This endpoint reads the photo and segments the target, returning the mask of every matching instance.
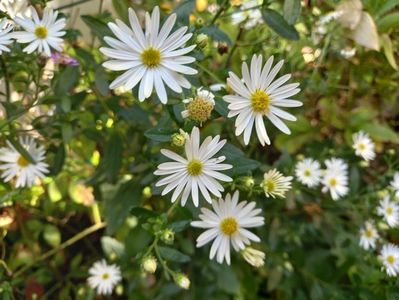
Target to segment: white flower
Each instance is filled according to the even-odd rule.
[[[266,197],[271,197],[275,198],[276,196],[285,198],[285,194],[291,187],[291,182],[293,178],[292,176],[285,176],[277,170],[273,169],[268,172],[264,174],[264,178],[260,185],[263,189],[265,193]]]
[[[215,84],[213,84],[209,86],[209,89],[214,92],[217,92],[223,90],[221,89],[226,89],[226,85],[225,84],[217,83]]]
[[[19,25],[25,29],[25,31],[18,31],[13,33],[13,37],[20,43],[29,43],[29,45],[23,49],[24,52],[31,53],[37,49],[40,53],[44,52],[46,56],[51,57],[51,52],[50,47],[62,53],[62,47],[63,39],[59,37],[64,36],[66,32],[61,30],[66,26],[65,18],[57,19],[58,11],[54,11],[46,7],[44,10],[42,19],[40,19],[36,10],[32,6],[30,8],[33,20],[29,18],[15,17],[14,21]]]
[[[7,46],[11,44],[13,42],[11,38],[12,38],[12,34],[10,34],[11,29],[12,31],[13,26],[9,24],[8,23],[7,19],[2,19],[0,23],[0,56],[4,50],[4,52],[10,52],[10,50]]]
[[[246,29],[250,29],[263,22],[261,11],[257,8],[253,8],[259,5],[258,1],[256,0],[250,0],[245,2],[241,5],[241,10],[232,14],[232,23],[236,25],[245,22],[244,27]]]
[[[239,193],[237,190],[232,197],[227,193],[225,200],[221,199],[212,201],[213,211],[206,208],[201,208],[202,214],[199,215],[201,221],[195,221],[191,222],[191,226],[206,229],[197,239],[197,247],[201,247],[213,240],[209,256],[211,260],[216,256],[217,263],[223,263],[224,259],[230,266],[230,247],[232,246],[235,251],[239,251],[245,248],[245,245],[249,245],[251,240],[256,242],[260,242],[259,237],[246,229],[264,225],[264,218],[258,215],[262,212],[261,209],[254,209],[257,203],[244,201],[238,203],[239,197]]]
[[[114,288],[122,279],[120,269],[117,265],[108,265],[105,260],[101,260],[94,263],[92,267],[88,270],[90,275],[88,278],[88,283],[90,287],[96,290],[99,295],[111,295]]]
[[[257,268],[262,267],[264,264],[265,257],[265,253],[261,251],[255,249],[251,247],[246,247],[245,249],[241,251],[241,254],[246,261],[251,265]]]
[[[27,0],[1,0],[0,3],[0,10],[7,12],[8,16],[12,17],[10,18],[15,18],[15,16],[20,15],[29,15],[29,10],[28,8],[29,4]]]
[[[191,38],[192,34],[186,33],[188,28],[184,26],[170,34],[176,20],[176,14],[170,15],[159,31],[160,14],[159,9],[156,5],[151,16],[147,12],[145,18],[145,25],[146,29],[144,34],[142,30],[138,19],[133,9],[129,8],[129,18],[131,29],[120,20],[116,20],[116,23],[108,23],[109,27],[118,39],[110,37],[103,38],[111,48],[100,48],[101,52],[112,59],[102,64],[104,67],[115,71],[126,71],[110,84],[110,88],[113,89],[123,86],[127,91],[133,88],[140,82],[138,99],[142,101],[151,96],[154,86],[157,95],[162,103],[167,103],[168,98],[164,84],[177,93],[182,93],[182,88],[190,88],[191,84],[182,74],[192,75],[197,74],[196,70],[184,65],[194,62],[195,58],[185,55],[194,49],[195,45],[184,47],[185,43]]]
[[[31,163],[18,152],[11,143],[7,142],[8,147],[0,148],[0,165],[0,170],[4,170],[1,176],[6,183],[16,176],[15,187],[31,187],[35,182],[37,178],[44,178],[46,173],[48,173],[48,165],[44,162],[45,158],[45,151],[43,146],[38,146],[32,137],[26,137],[24,138],[20,138],[20,143],[30,155],[35,162],[36,163]]]
[[[345,59],[349,59],[355,56],[356,52],[356,48],[343,48],[345,49],[341,49],[340,51],[341,57],[342,55]]]
[[[383,246],[382,251],[381,249],[380,257],[386,271],[389,276],[396,276],[399,272],[399,247],[393,244],[389,243],[389,244]]]
[[[399,223],[399,205],[392,201],[391,202],[388,195],[381,200],[377,209],[377,214],[383,217],[384,219],[390,227],[396,227]]]
[[[321,179],[322,174],[322,170],[320,168],[320,164],[319,162],[309,158],[307,158],[297,163],[295,169],[295,173],[298,180],[299,181],[303,184],[309,187],[314,187],[318,185]]]
[[[220,136],[206,138],[200,146],[200,135],[198,127],[193,127],[190,137],[187,133],[185,145],[185,158],[167,149],[162,149],[161,153],[174,161],[160,164],[154,174],[166,177],[157,182],[156,186],[166,186],[161,195],[165,195],[174,189],[171,201],[175,202],[182,194],[181,203],[184,207],[191,192],[192,199],[195,206],[199,205],[199,191],[210,204],[212,201],[210,193],[217,197],[221,197],[221,192],[225,190],[218,180],[228,182],[233,181],[230,177],[218,172],[221,171],[231,169],[233,165],[220,163],[226,159],[226,156],[212,157],[225,145],[226,140],[220,141]]]
[[[325,161],[327,168],[324,172],[324,175],[321,181],[324,186],[321,190],[325,193],[329,191],[331,196],[333,200],[337,200],[347,194],[349,190],[348,186],[348,170],[347,172],[348,167],[346,163],[342,159],[336,158],[332,158]]]
[[[390,183],[391,187],[395,190],[395,197],[399,197],[399,172],[395,172],[394,175],[393,179]]]
[[[270,140],[266,131],[263,117],[266,116],[278,129],[287,134],[291,134],[289,129],[280,118],[292,121],[297,119],[293,116],[277,107],[297,107],[302,105],[300,101],[293,100],[288,98],[300,92],[299,83],[295,83],[284,85],[291,77],[290,73],[275,80],[273,80],[283,65],[283,59],[272,68],[273,56],[269,58],[262,69],[262,55],[258,56],[254,55],[251,62],[250,71],[245,61],[242,65],[242,70],[243,80],[233,73],[229,72],[228,84],[234,91],[237,95],[227,95],[222,98],[231,104],[228,105],[229,112],[228,117],[232,117],[237,116],[235,123],[236,129],[235,134],[238,136],[244,132],[244,143],[248,145],[255,122],[256,132],[261,145],[270,144]]]
[[[376,241],[379,236],[379,235],[375,226],[373,222],[371,221],[366,221],[363,228],[360,231],[360,239],[359,244],[364,250],[373,249],[376,247]]]
[[[367,133],[362,132],[364,131],[360,131],[352,135],[353,143],[353,149],[355,149],[355,153],[357,156],[361,156],[364,160],[369,161],[374,159],[375,157],[375,153],[374,151],[375,145]]]
[[[193,98],[182,100],[186,105],[186,110],[182,111],[181,114],[183,118],[189,118],[201,124],[210,118],[213,109],[215,104],[214,98],[215,96],[209,91],[199,88],[197,91],[197,95]]]

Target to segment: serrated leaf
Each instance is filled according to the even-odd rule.
[[[266,9],[262,11],[262,15],[264,20],[268,26],[272,29],[278,34],[283,37],[292,40],[297,40],[299,39],[299,35],[294,26],[287,23],[287,22],[277,11],[270,9]]]
[[[189,262],[191,260],[190,257],[173,248],[159,246],[158,248],[161,255],[165,260],[170,261],[176,262],[183,263]]]

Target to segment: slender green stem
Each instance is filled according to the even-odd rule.
[[[0,60],[1,68],[3,69],[5,82],[6,94],[6,101],[9,102],[10,102],[11,98],[10,97],[11,93],[10,92],[10,83],[9,81],[7,67],[5,62],[2,56],[0,56]]]
[[[80,0],[78,1],[64,5],[63,5],[59,7],[55,9],[57,10],[61,10],[70,8],[80,4],[82,4],[93,0]]]
[[[15,278],[19,276],[39,262],[44,260],[59,252],[68,247],[87,236],[105,227],[107,223],[103,222],[102,223],[98,223],[93,225],[94,226],[89,227],[82,231],[77,234],[57,247],[43,254],[33,261],[20,269],[13,274],[14,279]]]
[[[222,80],[214,73],[199,63],[197,61],[196,66],[197,66],[202,70],[209,75],[218,83],[224,83],[224,81]]]
[[[239,31],[234,42],[233,46],[232,46],[230,51],[226,60],[225,67],[226,69],[230,64],[230,62],[234,53],[238,46],[238,43],[242,36],[244,31],[243,27],[241,27],[240,26]]]
[[[214,24],[221,15],[222,13],[226,8],[226,6],[228,2],[228,0],[224,0],[222,4],[220,6],[218,10],[213,18],[210,23],[210,26]]]

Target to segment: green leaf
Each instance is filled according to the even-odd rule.
[[[84,22],[90,29],[92,33],[96,36],[102,41],[105,36],[113,36],[112,31],[108,28],[107,23],[103,18],[107,16],[104,15],[95,17],[94,16],[86,15],[81,16],[81,17]]]
[[[129,181],[122,184],[119,188],[115,196],[111,198],[105,199],[104,208],[104,216],[107,223],[107,233],[112,234],[121,226],[129,214],[131,209],[135,207],[139,206],[141,198],[141,188],[138,183],[133,181]]]
[[[227,143],[226,144],[219,153],[221,155],[225,155],[227,159],[227,163],[231,163],[234,166],[232,170],[226,172],[227,174],[231,173],[235,175],[245,174],[256,169],[261,165],[258,161],[250,159],[245,156],[244,152],[239,149],[231,144]]]
[[[399,27],[399,12],[396,12],[389,14],[380,19],[377,23],[378,27],[379,30],[384,32],[385,31],[396,28],[398,25]]]
[[[277,267],[270,269],[268,276],[267,285],[267,289],[268,291],[272,291],[275,290],[281,281],[283,276],[283,272],[281,267]]]
[[[100,67],[102,66],[97,66],[95,70],[95,86],[102,96],[107,96],[109,91],[109,84],[104,68]]]
[[[121,135],[117,132],[113,132],[108,142],[106,143],[105,148],[104,155],[100,163],[99,170],[106,175],[107,179],[111,182],[115,182],[117,180],[118,174],[122,164],[124,146],[123,148],[123,141]]]
[[[222,100],[216,100],[215,103],[215,109],[221,116],[226,117],[227,117],[229,111],[228,108],[228,103]]]
[[[128,20],[128,9],[130,5],[128,0],[112,0],[112,3],[115,10],[119,17],[125,22],[129,21]]]
[[[387,34],[383,34],[380,38],[382,46],[384,50],[384,53],[389,63],[392,67],[393,69],[398,70],[398,68],[394,55],[394,53],[391,39],[390,38]]]
[[[165,115],[165,116],[161,118],[156,127],[150,129],[144,132],[144,135],[148,138],[155,141],[160,142],[166,142],[170,141],[171,137],[171,135],[176,131],[172,129],[171,121],[169,116]]]
[[[364,124],[361,128],[366,132],[369,133],[372,138],[379,141],[386,142],[399,143],[399,134],[389,127],[390,126],[385,124],[371,123],[366,123],[368,124]]]
[[[237,277],[236,273],[229,267],[225,264],[221,265],[219,270],[217,273],[217,285],[221,290],[226,292],[227,293],[235,295],[238,295],[240,291],[240,282]]]
[[[54,176],[58,174],[61,171],[65,161],[65,157],[66,153],[65,152],[65,148],[64,143],[61,143],[56,150],[53,162],[51,165],[50,172],[52,176]]]
[[[190,223],[190,220],[183,220],[181,221],[177,221],[169,225],[168,228],[172,230],[173,232],[177,233],[182,231],[188,227]]]
[[[124,254],[125,248],[124,244],[120,242],[114,238],[107,236],[103,236],[101,239],[101,243],[104,253],[109,257],[116,254],[119,258],[120,257]]]
[[[283,12],[284,18],[287,22],[290,25],[294,25],[301,13],[301,1],[299,0],[285,0],[284,3]]]
[[[48,224],[44,226],[43,237],[46,242],[46,243],[54,248],[59,246],[61,242],[61,234],[59,230],[56,226],[49,224]]]
[[[204,27],[199,30],[199,33],[203,33],[207,35],[213,39],[213,40],[218,41],[226,42],[227,44],[231,45],[231,41],[228,35],[217,26],[215,25],[211,25],[213,26]]]
[[[172,248],[159,246],[158,248],[161,255],[165,260],[170,261],[182,263],[185,263],[190,261],[190,257],[184,254],[179,251]]]
[[[173,12],[177,14],[177,22],[180,23],[188,24],[189,20],[189,16],[193,11],[195,7],[195,0],[185,0],[187,1],[183,1],[180,5],[175,8]]]
[[[262,14],[263,18],[268,25],[272,29],[278,34],[283,37],[292,40],[297,40],[299,39],[299,35],[294,26],[287,23],[287,21],[278,12],[271,9],[266,9],[261,12],[263,13]]]
[[[54,87],[54,91],[56,96],[62,97],[66,95],[73,87],[75,87],[79,80],[80,74],[80,70],[78,66],[67,66],[58,76]]]

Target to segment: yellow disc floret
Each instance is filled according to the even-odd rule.
[[[187,105],[187,109],[189,113],[189,118],[193,120],[201,123],[204,122],[210,118],[212,110],[213,110],[214,106],[212,102],[207,99],[203,98],[204,97],[197,96]]]
[[[251,104],[253,111],[259,113],[263,114],[267,114],[269,112],[270,108],[270,98],[268,94],[265,91],[257,89],[256,91],[252,93],[251,98]]]
[[[194,159],[190,161],[187,166],[187,171],[189,175],[193,176],[197,176],[201,174],[203,169],[203,164],[201,161]]]
[[[20,168],[24,168],[26,167],[30,164],[29,161],[22,156],[20,156],[17,161],[18,166],[22,167]]]
[[[159,65],[161,61],[161,53],[159,50],[152,47],[145,49],[141,54],[141,59],[144,65],[145,65],[149,68],[153,68],[159,66]]]
[[[224,219],[223,219],[220,224],[220,228],[223,234],[231,236],[232,235],[238,230],[238,224],[236,219],[232,217],[228,217]]]
[[[34,32],[37,37],[41,39],[45,39],[48,35],[48,31],[46,27],[42,26],[38,26],[36,27]]]

